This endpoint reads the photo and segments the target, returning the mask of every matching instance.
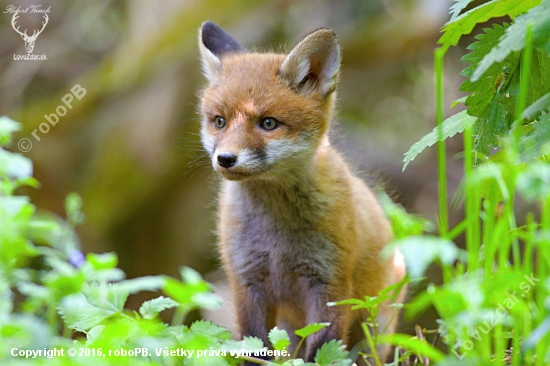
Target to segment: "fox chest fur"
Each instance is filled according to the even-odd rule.
[[[224,260],[243,281],[246,286],[256,287],[267,295],[271,302],[303,302],[304,288],[314,283],[327,284],[334,275],[334,267],[342,253],[326,231],[321,228],[321,217],[325,215],[333,199],[314,189],[305,189],[297,184],[286,187],[276,187],[260,184],[244,188],[239,184],[227,182],[224,186],[221,198],[221,205],[219,230],[222,245],[221,250]]]

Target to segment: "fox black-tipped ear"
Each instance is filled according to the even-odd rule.
[[[340,49],[338,41],[333,31],[329,29],[320,29],[308,35],[294,48],[281,65],[280,72],[281,77],[294,89],[299,92],[307,92],[315,90],[325,98],[329,96],[334,90],[336,86],[337,76],[340,65]]]
[[[221,62],[220,60],[223,54],[233,52],[241,52],[245,49],[234,39],[220,27],[214,23],[210,22],[205,22],[201,27],[199,33],[199,45],[203,70],[205,75],[211,83],[215,82],[221,70]]]

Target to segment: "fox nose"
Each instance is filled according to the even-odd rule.
[[[218,164],[221,166],[225,168],[229,168],[235,165],[235,164],[237,160],[237,156],[232,153],[221,153],[217,156]]]

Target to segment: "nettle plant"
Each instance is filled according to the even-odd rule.
[[[381,199],[393,224],[396,242],[406,259],[410,280],[421,280],[430,263],[438,263],[442,267],[443,281],[441,285],[430,284],[405,306],[405,315],[413,318],[433,307],[438,315],[438,330],[427,330],[417,325],[415,336],[403,334],[384,335],[376,330],[375,317],[379,302],[392,301],[392,295],[403,283],[387,288],[376,297],[348,300],[327,305],[370,309],[371,317],[364,322],[366,354],[359,352],[360,346],[347,351],[340,341],[334,340],[324,345],[317,353],[316,365],[350,365],[356,357],[370,356],[371,364],[384,365],[374,352],[379,343],[396,345],[393,365],[545,365],[550,364],[550,167],[547,160],[550,153],[550,0],[493,0],[461,14],[472,0],[459,0],[451,7],[452,19],[444,26],[439,48],[435,53],[436,99],[438,127],[409,149],[405,158],[405,167],[425,148],[437,143],[440,205],[437,235],[423,235],[431,226],[427,221],[410,215],[382,194]],[[83,220],[80,197],[71,193],[66,200],[67,219],[36,210],[27,196],[14,194],[22,186],[38,187],[38,182],[32,178],[32,162],[21,155],[5,150],[20,125],[4,116],[0,120],[0,364],[21,364],[21,350],[64,350],[64,356],[25,359],[27,364],[78,365],[235,365],[245,360],[263,364],[305,365],[288,353],[289,337],[286,331],[275,328],[269,334],[270,345],[264,345],[257,337],[236,341],[226,329],[205,321],[197,321],[188,326],[182,324],[191,309],[217,307],[220,301],[211,291],[211,287],[192,269],[182,268],[181,280],[160,275],[127,280],[117,265],[116,253],[82,255],[74,228]],[[470,64],[460,74],[468,78],[459,89],[470,94],[452,104],[465,104],[466,110],[444,120],[443,61],[446,51],[479,23],[507,16],[511,22],[485,27],[462,60]],[[465,219],[451,229],[448,223],[445,139],[462,132],[464,143],[464,181],[454,201],[464,204]],[[138,312],[124,309],[127,296],[142,291],[161,291],[165,294],[143,303]],[[328,324],[312,324],[295,332],[302,340]],[[258,358],[267,346],[283,354],[268,361]],[[518,200],[529,203],[532,211],[519,218],[516,208]],[[171,308],[175,310],[170,325],[162,321],[158,313]],[[454,242],[459,236],[465,238],[465,249],[460,249]],[[67,354],[73,348],[76,355]]]
[[[66,219],[36,209],[28,197],[13,193],[23,186],[37,188],[40,184],[32,177],[33,165],[28,158],[4,148],[11,144],[12,134],[20,128],[20,124],[6,117],[0,117],[0,361],[2,365],[17,364],[66,365],[235,365],[245,360],[266,364],[304,365],[302,360],[293,360],[287,349],[290,342],[287,332],[276,328],[269,333],[272,348],[281,355],[270,362],[258,358],[270,354],[260,339],[248,337],[241,341],[231,340],[231,333],[224,328],[202,320],[193,322],[190,326],[183,325],[186,315],[195,308],[210,309],[219,307],[221,301],[197,272],[189,268],[181,268],[181,280],[165,276],[148,276],[127,280],[123,271],[117,268],[117,255],[112,253],[82,255],[74,228],[83,220],[81,198],[73,193],[68,195],[66,202]],[[317,353],[316,365],[350,365],[351,361],[341,341],[334,340],[324,345]],[[128,296],[143,291],[162,291],[164,295],[144,302],[137,312],[124,308]],[[311,324],[295,332],[304,339],[329,324]],[[160,320],[159,313],[170,308],[175,309],[170,325]]]
[[[433,307],[439,316],[437,336],[441,336],[447,354],[438,351],[426,357],[439,364],[494,365],[550,365],[550,295],[550,167],[548,163],[550,143],[550,0],[493,0],[460,14],[471,1],[459,0],[451,7],[452,19],[444,26],[439,48],[435,53],[436,101],[438,126],[406,152],[404,169],[425,148],[437,143],[439,179],[439,236],[408,237],[395,243],[404,251],[411,278],[420,277],[431,259],[437,259],[443,267],[443,285],[431,285],[407,305],[407,316],[413,317]],[[452,107],[463,102],[467,108],[443,121],[443,59],[448,48],[457,44],[462,35],[471,33],[475,25],[500,17],[509,17],[511,21],[483,29],[462,59],[469,64],[460,74],[468,78],[459,88],[469,95],[454,102]],[[451,229],[448,225],[445,140],[458,133],[463,133],[464,151],[464,180],[454,200],[464,204],[465,218]],[[463,234],[466,250],[459,249],[452,241]],[[520,218],[517,208],[519,202],[530,209],[528,213]],[[418,339],[426,335],[419,331]]]

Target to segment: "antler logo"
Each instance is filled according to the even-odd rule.
[[[32,53],[37,38],[47,25],[49,18],[47,14],[43,13],[44,20],[42,23],[42,28],[39,30],[34,30],[33,34],[30,37],[27,33],[27,29],[23,32],[19,31],[19,26],[16,26],[16,21],[19,17],[17,12],[15,12],[12,18],[11,23],[13,28],[16,32],[20,34],[25,43],[25,47],[28,54]]]

